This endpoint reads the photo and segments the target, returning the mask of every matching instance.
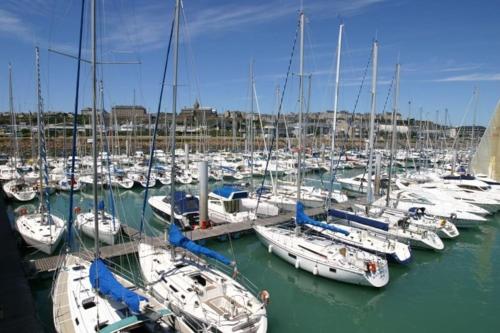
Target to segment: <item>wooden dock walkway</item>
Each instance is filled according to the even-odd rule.
[[[19,333],[28,332],[43,332],[41,324],[37,318],[36,311],[30,287],[24,271],[23,270],[21,256],[17,247],[15,235],[11,227],[7,213],[6,206],[2,193],[0,193],[0,268],[0,332],[15,332]]]
[[[265,226],[274,225],[290,221],[295,214],[291,212],[286,212],[274,217],[260,218],[252,223],[247,222],[231,223],[216,225],[207,229],[199,229],[191,231],[185,233],[186,237],[196,241],[220,237],[226,235],[231,235],[236,233],[253,232],[252,225],[261,225]],[[139,231],[132,227],[122,224],[123,233],[130,238],[129,242],[100,247],[101,258],[106,259],[132,254],[137,252],[138,240]],[[62,259],[63,255],[59,255],[33,260],[25,261],[25,268],[28,272],[30,276],[36,276],[40,273],[47,272],[52,272],[56,270]],[[147,237],[147,241],[159,246],[163,245],[167,246],[167,241],[159,237],[152,237],[142,236]],[[307,209],[305,213],[310,216],[316,216],[325,212],[324,208]],[[94,254],[90,251],[81,251],[74,254],[89,260],[93,259]]]

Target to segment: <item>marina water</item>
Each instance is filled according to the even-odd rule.
[[[317,277],[297,269],[268,252],[254,234],[246,234],[232,240],[208,240],[209,247],[237,260],[239,270],[260,288],[267,289],[271,295],[271,301],[268,307],[269,332],[420,332],[424,331],[459,332],[498,332],[500,328],[500,248],[500,214],[496,214],[478,229],[461,230],[459,239],[445,241],[445,250],[441,252],[413,250],[413,261],[407,266],[390,264],[390,283],[382,289],[373,289],[341,283]],[[129,190],[117,194],[117,213],[123,222],[135,227],[139,225],[144,190]],[[50,298],[51,278],[31,280],[32,288],[40,320],[47,332],[54,332],[52,321],[52,302]],[[67,216],[68,194],[61,193],[51,197],[52,210],[60,216]],[[146,219],[150,224],[147,234],[161,234],[164,225],[154,218],[148,208]],[[92,198],[83,193],[75,195],[76,205],[84,210],[90,208]],[[113,259],[122,266],[128,267],[139,275],[137,261],[131,257]],[[32,249],[24,249],[26,259],[41,257],[40,253],[32,253]],[[168,192],[169,187],[150,189],[150,195]],[[84,242],[91,248],[92,240],[84,238]],[[196,193],[196,186],[191,186],[192,191]],[[18,206],[13,204],[11,212]]]

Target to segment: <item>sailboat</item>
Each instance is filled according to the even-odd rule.
[[[94,198],[95,247],[94,258],[92,262],[70,253],[66,254],[57,275],[52,291],[53,307],[53,318],[56,331],[60,333],[93,332],[128,332],[132,331],[171,332],[171,327],[174,323],[175,317],[170,310],[162,305],[144,291],[125,279],[112,273],[100,256],[99,251],[99,227],[97,205],[97,171],[96,80],[96,0],[92,0],[91,10],[92,16],[92,62],[93,84],[93,119],[92,126],[93,130]],[[84,1],[82,1],[82,9],[80,27],[80,40],[78,61],[77,88],[78,92],[81,52],[81,40],[83,25]],[[71,217],[72,195],[70,201],[70,212],[68,240],[71,241]],[[76,141],[73,135],[73,159],[75,155]],[[76,97],[75,110],[79,104]],[[74,161],[71,172],[74,172]],[[76,116],[73,124],[76,126]],[[68,252],[70,247],[68,241]]]
[[[9,107],[12,118],[13,152],[13,157],[12,166],[5,165],[0,168],[0,180],[5,181],[2,187],[7,198],[22,202],[27,202],[35,199],[37,192],[34,185],[17,172],[17,156],[19,152],[17,145],[17,138],[16,123],[14,111],[13,100],[12,77],[12,67],[9,63]]]
[[[254,226],[254,230],[261,241],[267,248],[269,252],[274,254],[298,268],[302,269],[313,274],[343,282],[368,286],[379,287],[385,286],[389,280],[388,264],[386,259],[376,255],[328,238],[308,228],[303,230],[304,226],[310,225],[335,232],[349,234],[346,230],[338,228],[328,224],[313,220],[304,213],[304,204],[300,201],[301,193],[301,151],[298,149],[297,174],[297,196],[295,208],[295,227],[277,226],[266,227],[262,226]],[[300,12],[300,59],[299,128],[298,141],[301,148],[302,134],[303,84],[303,51],[304,29],[304,13]]]
[[[175,223],[170,223],[168,234],[169,246],[154,244],[145,240],[141,241],[138,247],[138,254],[142,275],[148,285],[157,299],[177,314],[177,320],[176,324],[180,331],[188,328],[198,332],[234,332],[238,333],[249,332],[267,332],[266,301],[270,293],[262,293],[260,299],[245,286],[237,281],[235,264],[219,253],[197,244],[185,237]],[[177,86],[180,0],[176,0],[174,28],[171,33],[175,38],[174,48],[173,93],[172,111],[171,178],[175,178],[175,135],[177,100]],[[203,255],[218,261],[228,268],[233,270],[234,278],[201,259],[198,255]],[[171,200],[175,200],[175,182],[171,182]],[[175,218],[175,206],[171,205],[170,217]],[[161,108],[161,98],[165,84],[162,84],[158,113]],[[154,151],[156,128],[150,150]],[[152,161],[150,163],[148,175],[152,167]],[[144,199],[146,202],[147,192]]]
[[[267,324],[266,307],[263,301],[267,293],[261,293],[259,299],[243,285],[227,274],[195,255],[203,255],[217,260],[228,267],[232,267],[234,263],[218,253],[195,243],[186,238],[174,223],[169,226],[169,238],[170,248],[166,249],[142,242],[139,246],[139,257],[142,274],[157,299],[166,304],[177,314],[181,327],[187,326],[196,331],[210,331],[211,327],[219,332],[266,332]]]
[[[36,60],[38,108],[38,135],[39,157],[39,207],[37,212],[28,215],[26,210],[21,211],[21,215],[16,219],[15,224],[18,231],[23,239],[26,243],[47,254],[52,254],[60,242],[64,233],[65,227],[64,221],[59,217],[51,213],[49,198],[49,194],[47,189],[48,181],[48,171],[45,147],[45,134],[43,114],[43,102],[41,96],[40,82],[39,51],[38,46],[36,49]]]
[[[308,228],[304,231],[300,230],[302,226],[311,226],[349,235],[348,231],[325,223],[313,220],[303,212],[303,205],[298,202],[294,229],[283,227],[273,227],[255,226],[254,228],[260,240],[267,248],[269,252],[274,254],[298,268],[316,275],[335,280],[348,283],[376,287],[384,287],[389,281],[389,271],[386,259],[358,248],[329,238],[315,232],[307,232]]]
[[[111,207],[111,213],[108,213],[105,209],[105,205],[103,200],[99,201],[98,208],[99,240],[104,243],[112,245],[115,243],[116,237],[119,233],[121,228],[121,221],[115,216],[114,199],[112,186],[109,186],[109,200]],[[76,228],[88,236],[93,238],[95,234],[95,228],[94,219],[95,215],[93,211],[85,212],[81,212],[81,210],[78,206],[75,224]],[[107,151],[100,153],[100,172],[102,184],[112,184],[111,171],[111,162]],[[107,140],[101,130],[101,146],[107,150]],[[104,110],[104,98],[102,84],[101,80],[101,110]],[[107,167],[107,171],[102,170],[105,164]],[[102,123],[104,126],[104,118],[101,114]]]
[[[485,132],[484,133],[473,157],[471,163],[471,167],[477,177],[485,179],[487,178],[495,182],[500,182],[500,145],[498,136],[500,131],[500,100],[497,105],[494,113]]]

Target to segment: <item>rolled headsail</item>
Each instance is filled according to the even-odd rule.
[[[323,222],[317,221],[311,218],[305,214],[304,210],[304,206],[302,202],[297,202],[296,207],[296,222],[298,225],[302,225],[306,224],[315,226],[332,231],[337,233],[341,233],[347,236],[350,235],[348,231]]]
[[[128,289],[119,283],[103,261],[98,259],[93,261],[90,268],[89,278],[93,289],[97,289],[101,293],[116,301],[124,304],[135,314],[139,314],[141,310],[140,302],[148,299]]]
[[[186,237],[182,233],[175,224],[171,224],[169,230],[169,241],[171,245],[181,247],[195,254],[202,255],[215,259],[226,265],[231,265],[231,261],[221,254],[217,252],[197,244]]]
[[[497,104],[496,109],[485,132],[484,133],[472,159],[471,164],[472,169],[476,175],[482,174],[496,181],[500,181],[500,99]]]

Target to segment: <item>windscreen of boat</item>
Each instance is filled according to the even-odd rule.
[[[240,212],[240,200],[231,200],[229,201],[224,201],[224,207],[226,212],[231,214]]]
[[[180,200],[176,201],[175,206],[176,211],[180,214],[184,214],[188,213],[197,212],[199,211],[199,202],[197,198],[193,196],[189,196],[189,197],[186,196]]]

